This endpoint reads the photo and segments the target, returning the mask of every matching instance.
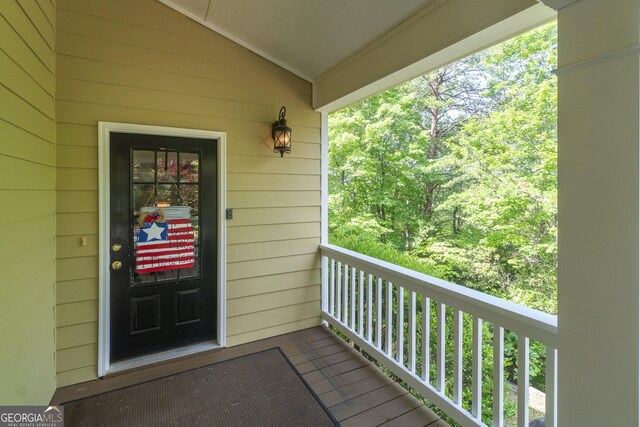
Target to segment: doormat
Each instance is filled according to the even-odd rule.
[[[65,426],[276,426],[339,426],[337,422],[284,354],[278,347],[178,374],[64,404]]]

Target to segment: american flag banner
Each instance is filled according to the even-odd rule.
[[[156,210],[145,217],[140,221],[141,225],[136,236],[135,252],[136,256],[135,264],[137,273],[146,273],[194,267],[195,259],[194,247],[195,243],[193,228],[188,209],[185,214],[180,212],[170,212],[166,215],[160,210]],[[160,216],[155,212],[160,211]]]

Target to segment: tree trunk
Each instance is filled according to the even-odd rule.
[[[458,234],[459,230],[458,225],[458,219],[457,215],[459,211],[459,207],[455,207],[453,211],[452,220],[453,230],[453,234],[454,236]]]

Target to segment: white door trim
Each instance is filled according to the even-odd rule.
[[[109,358],[110,350],[109,346],[110,284],[110,217],[109,213],[110,203],[110,132],[117,132],[212,139],[217,140],[217,192],[218,214],[217,269],[217,343],[206,346],[193,346],[202,350],[209,349],[213,346],[226,347],[226,224],[225,220],[226,202],[226,133],[214,131],[144,125],[108,122],[98,122],[99,219],[99,303],[98,346],[98,376],[101,377],[122,367],[112,365]],[[125,362],[128,368],[151,363],[159,359],[152,355]],[[183,355],[183,351],[177,349],[157,355],[163,359]]]

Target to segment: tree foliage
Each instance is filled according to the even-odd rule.
[[[551,313],[556,313],[557,219],[557,166],[556,109],[557,83],[552,71],[556,62],[556,25],[549,24],[494,47],[424,75],[331,115],[329,129],[330,239],[354,238],[383,244],[434,264],[441,278]]]

